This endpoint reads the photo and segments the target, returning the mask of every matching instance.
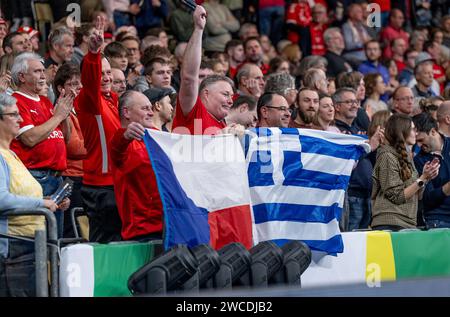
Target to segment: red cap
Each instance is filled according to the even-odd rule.
[[[39,35],[39,32],[31,27],[27,26],[21,26],[17,31],[20,33],[25,33],[29,34],[30,38],[31,38],[36,35]]]

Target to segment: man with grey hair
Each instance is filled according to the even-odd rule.
[[[421,63],[415,67],[414,73],[417,83],[412,88],[412,90],[417,103],[420,99],[432,97],[436,95],[432,89],[433,79],[434,81],[433,72],[433,61],[427,61]]]
[[[340,29],[336,27],[328,28],[324,33],[324,39],[325,45],[327,50],[324,56],[328,62],[327,72],[327,76],[330,77],[336,78],[339,73],[352,71],[352,68],[345,58],[341,56],[345,48],[344,39]]]
[[[34,53],[22,53],[16,57],[11,70],[13,80],[18,89],[13,95],[17,100],[17,106],[23,119],[17,138],[11,144],[11,148],[19,157],[30,172],[42,186],[44,196],[51,196],[62,182],[61,174],[66,168],[66,142],[70,137],[70,127],[68,118],[73,104],[75,93],[71,91],[65,91],[54,107],[47,97],[38,95],[46,83],[45,72],[41,57]],[[61,213],[57,213],[59,234],[62,235],[63,218]]]
[[[49,45],[49,57],[45,61],[45,68],[47,68],[51,65],[56,65],[58,66],[65,62],[71,61],[74,51],[74,37],[72,32],[68,28],[64,27],[60,27],[53,30],[50,34],[48,39]]]
[[[295,78],[289,74],[285,72],[278,73],[273,73],[267,76],[264,92],[273,92],[281,95],[286,98],[288,103],[291,108],[295,104],[297,96],[297,90],[295,87]]]
[[[447,100],[442,103],[439,107],[437,111],[437,119],[439,126],[439,131],[447,137],[449,137],[450,135],[450,101]]]
[[[238,95],[245,95],[252,96],[256,98],[259,98],[263,92],[265,83],[264,80],[264,76],[260,68],[256,64],[250,63],[244,63],[238,71],[236,75],[236,81],[238,85]]]
[[[357,116],[358,106],[359,108],[359,103],[356,97],[356,92],[353,88],[344,87],[338,89],[332,97],[333,103],[335,107],[335,124],[342,133],[347,134],[361,134],[361,132],[353,123]]]
[[[121,126],[114,135],[110,143],[111,151],[112,171],[114,179],[114,189],[118,210],[122,220],[122,226],[121,235],[124,240],[132,240],[145,241],[162,238],[162,203],[158,193],[156,179],[143,138],[146,128],[150,129],[154,127],[152,120],[154,114],[150,100],[142,93],[134,91],[126,91],[119,100],[119,111]]]
[[[310,88],[318,91],[319,93],[328,94],[328,81],[325,72],[321,69],[316,68],[312,68],[307,71],[303,77],[302,81],[304,87]]]
[[[234,93],[233,88],[233,83],[228,77],[217,75],[213,75],[206,78],[200,83],[199,76],[199,72],[201,60],[202,38],[206,22],[206,11],[202,6],[198,5],[193,13],[194,25],[194,29],[185,52],[181,72],[181,84],[177,102],[175,118],[174,118],[172,131],[176,133],[193,134],[216,134],[226,127],[224,119],[228,114],[233,102],[232,98]]]

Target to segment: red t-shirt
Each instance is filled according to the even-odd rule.
[[[397,66],[398,74],[399,74],[406,68],[406,64],[402,61],[395,60],[396,66]]]
[[[106,98],[101,92],[101,59],[100,54],[93,54],[89,52],[84,58],[81,79],[83,86],[74,103],[84,140],[84,144],[87,152],[85,160],[83,162],[83,184],[95,186],[104,186],[113,185],[113,179],[110,165],[109,150],[109,143],[116,131],[120,128],[120,124],[118,108],[118,98],[116,93],[112,92],[110,98]]]
[[[326,50],[323,35],[326,29],[327,29],[327,25],[322,25],[314,23],[310,26],[311,46],[311,54],[314,55],[319,55],[321,56],[325,55]]]
[[[19,139],[15,139],[11,144],[11,150],[15,152],[28,169],[49,169],[63,172],[66,168],[66,149],[64,137],[61,129],[58,127],[52,131],[48,137],[31,148],[22,143]],[[43,96],[36,98],[27,95],[20,92],[15,92],[12,96],[16,98],[19,111],[24,121],[20,125],[19,135],[33,128],[43,124],[49,120],[53,115],[54,108],[49,99]]]
[[[179,99],[177,99],[176,112],[173,123],[172,128],[173,133],[185,134],[200,135],[204,134],[209,135],[217,134],[220,130],[226,127],[225,121],[219,121],[215,118],[207,111],[199,96],[193,108],[190,113],[185,117],[181,108]]]
[[[288,10],[286,14],[286,23],[291,24],[297,25],[303,27],[309,26],[312,20],[312,16],[311,9],[308,2],[303,2],[299,3],[294,3],[290,4]],[[299,39],[298,33],[293,31],[288,31],[288,35],[287,38],[293,43],[298,43]]]
[[[158,191],[156,179],[149,157],[146,147],[143,141],[131,140],[126,140],[123,135],[126,129],[120,128],[114,135],[110,144],[110,149],[114,182],[114,190],[118,209],[122,222],[122,227],[121,234],[124,240],[128,240],[134,237],[162,231],[162,214],[163,208],[160,196]]]

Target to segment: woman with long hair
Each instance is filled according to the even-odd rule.
[[[329,95],[323,94],[319,94],[319,108],[317,112],[316,116],[314,120],[314,125],[322,128],[322,130],[331,132],[340,133],[340,131],[334,124],[334,116],[335,112],[334,105],[332,99]]]
[[[364,78],[365,85],[366,99],[363,106],[367,113],[370,119],[376,112],[389,109],[386,103],[379,98],[385,93],[386,89],[382,76],[378,73],[370,73],[372,74],[367,74]]]
[[[419,177],[412,160],[411,147],[416,143],[416,131],[413,122],[409,116],[402,114],[394,114],[387,121],[384,134],[385,138],[385,143],[378,150],[377,157],[372,176],[373,181],[372,194],[372,221],[371,225],[372,229],[381,230],[391,230],[396,231],[406,228],[415,228],[417,224],[417,213],[419,196],[423,194],[423,189],[429,181],[436,177],[438,173],[440,164],[438,160],[434,160],[425,164],[422,175]]]

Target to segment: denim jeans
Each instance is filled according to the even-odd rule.
[[[63,178],[60,176],[55,176],[51,175],[51,170],[29,170],[31,174],[42,186],[43,192],[44,197],[49,196],[56,192],[59,186],[63,182]],[[63,233],[64,215],[61,210],[58,210],[54,213],[57,221],[58,238],[62,238]]]
[[[9,254],[7,258],[3,258],[0,254],[0,297],[10,296],[17,297],[25,297],[36,296],[35,287],[36,289],[35,278],[35,261],[34,244],[30,242],[11,239],[9,242]]]
[[[349,217],[349,231],[356,229],[363,229],[368,228],[371,222],[371,203],[370,198],[362,198],[353,196],[349,196],[348,199],[350,212]]]
[[[450,222],[448,222],[440,220],[426,220],[426,225],[427,229],[440,228],[450,228]]]
[[[281,40],[283,36],[284,18],[285,11],[284,6],[273,6],[259,10],[259,23],[260,33],[267,35],[270,39],[273,45],[275,45]]]

